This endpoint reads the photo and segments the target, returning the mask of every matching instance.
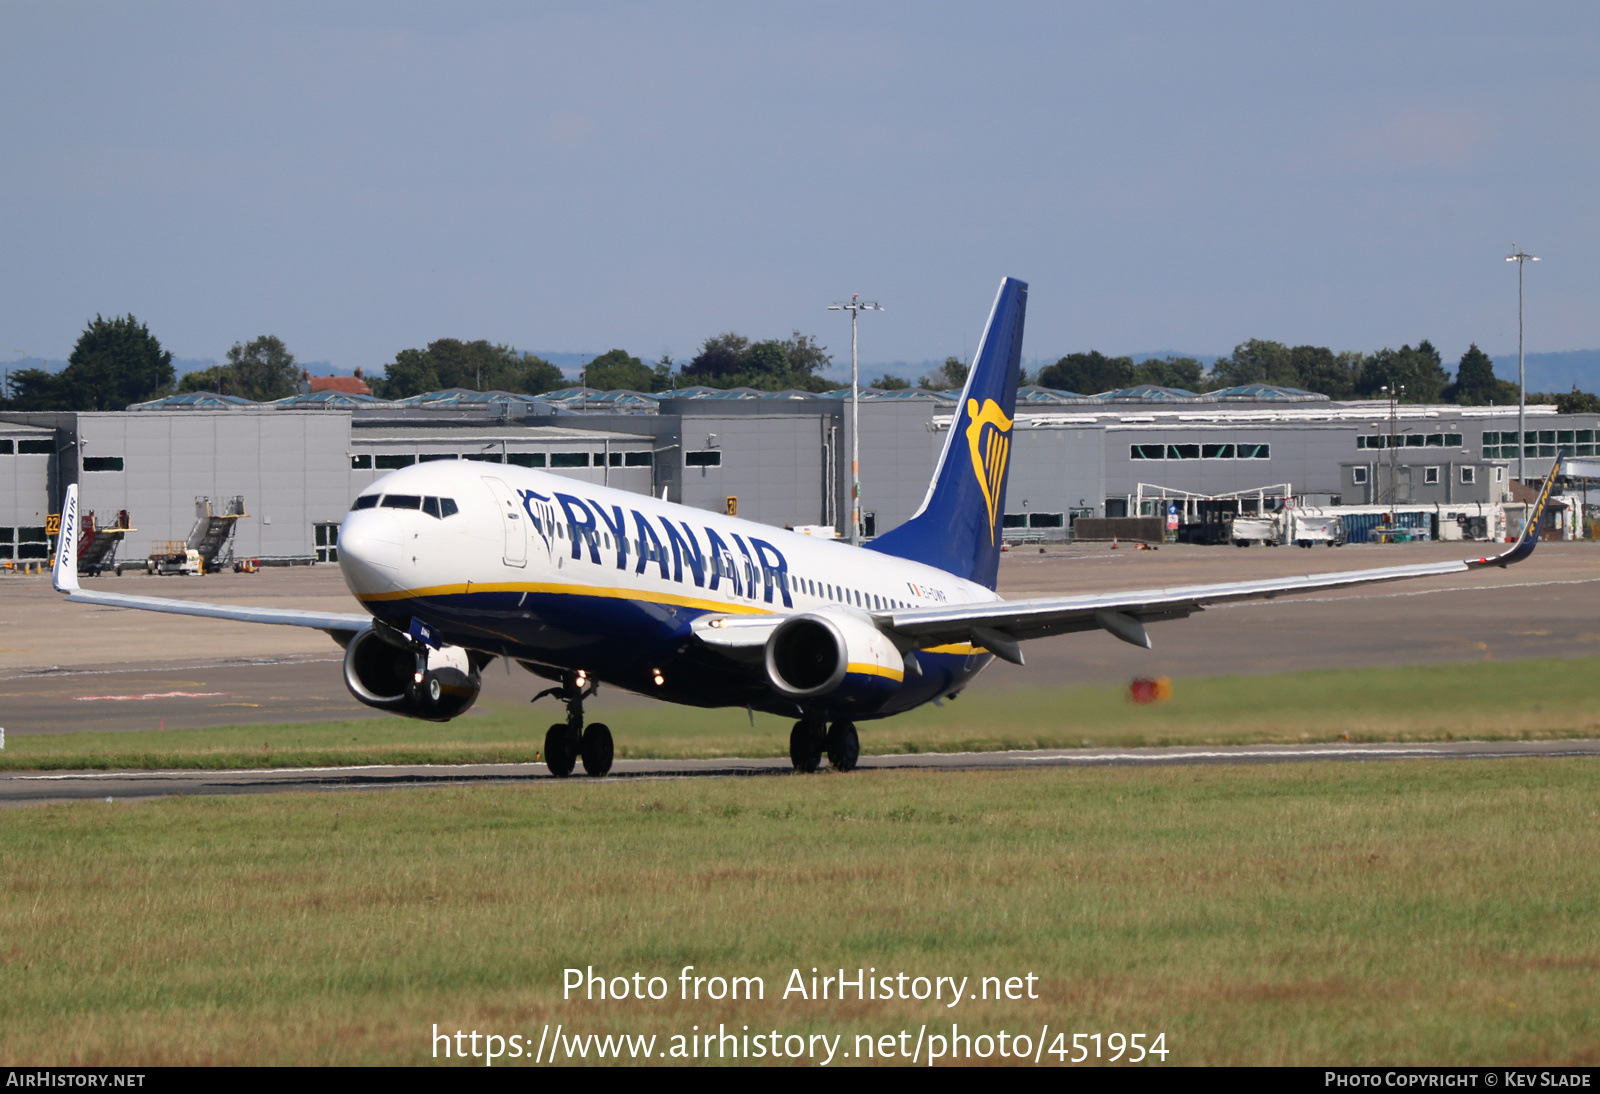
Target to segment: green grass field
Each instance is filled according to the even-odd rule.
[[[1600,657],[1308,672],[1271,676],[1205,678],[1175,681],[1172,701],[1146,706],[1130,704],[1121,686],[1081,686],[994,691],[860,726],[863,752],[874,754],[1099,745],[1209,744],[1351,740],[1419,740],[1595,736],[1600,730],[1593,682],[1600,674]],[[0,754],[0,769],[305,766],[380,763],[533,761],[541,758],[544,730],[560,708],[492,705],[445,726],[396,718],[312,724],[243,726],[213,729],[11,736]],[[744,710],[702,710],[658,704],[611,707],[595,703],[590,716],[611,723],[619,757],[658,758],[786,755],[790,721],[757,714],[753,728]]]
[[[880,1035],[959,1022],[963,1032],[1164,1032],[1169,1064],[1600,1063],[1600,889],[1593,866],[1600,825],[1600,766],[1569,760],[997,772],[902,772],[786,778],[542,783],[517,787],[167,799],[134,805],[87,803],[6,811],[0,840],[0,1055],[7,1064],[430,1063],[432,1027],[536,1036],[545,1021],[571,1032],[688,1033],[693,1025],[804,1034]],[[778,998],[792,968],[934,975],[1039,977],[1035,1001],[812,1003]],[[591,966],[613,975],[662,975],[673,998],[659,1003],[562,1001],[562,969]],[[763,975],[764,1002],[675,1002],[681,965],[708,975]]]

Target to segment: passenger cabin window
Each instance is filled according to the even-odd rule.
[[[355,501],[351,507],[352,511],[372,508],[377,506],[380,496],[377,494],[360,496]]]
[[[388,508],[414,510],[421,509],[423,499],[419,496],[388,494],[383,496],[381,507]]]

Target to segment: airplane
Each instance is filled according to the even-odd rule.
[[[401,716],[443,722],[467,712],[479,694],[484,667],[503,657],[554,683],[533,699],[553,696],[566,705],[566,719],[548,727],[542,755],[551,775],[607,775],[615,748],[609,727],[584,721],[584,703],[603,683],[675,703],[706,707],[740,706],[794,719],[789,754],[796,772],[854,769],[860,753],[856,721],[883,718],[958,694],[996,657],[1021,665],[1025,640],[1096,629],[1148,650],[1147,624],[1186,617],[1212,604],[1508,566],[1531,555],[1555,477],[1552,469],[1517,544],[1497,556],[1294,577],[1008,601],[995,593],[1028,286],[1008,277],[1001,282],[925,498],[909,521],[858,547],[517,466],[440,461],[400,469],[374,482],[353,501],[339,535],[341,574],[365,615],[245,607],[85,590],[77,582],[78,486],[68,486],[52,580],[68,602],[321,629],[344,646],[343,681],[357,701]]]

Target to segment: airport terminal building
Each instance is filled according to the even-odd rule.
[[[391,403],[329,390],[264,404],[200,392],[104,413],[0,413],[0,561],[48,558],[50,522],[69,483],[79,483],[83,506],[104,522],[126,509],[132,527],[121,557],[142,559],[151,543],[189,536],[199,506],[242,497],[244,508],[231,549],[236,556],[286,561],[334,559],[338,525],[355,495],[387,471],[423,460],[454,459],[537,468],[776,525],[846,527],[849,520],[849,468],[854,437],[848,390],[821,394],[697,388],[657,395],[572,389],[538,397],[456,390]],[[1232,495],[1266,500],[1291,495],[1315,504],[1496,502],[1508,498],[1518,453],[1516,408],[1339,403],[1291,389],[1256,385],[1203,395],[1149,386],[1089,397],[1031,387],[1018,393],[1005,524],[1020,536],[1065,540],[1076,518],[1162,513],[1170,499]],[[865,392],[859,406],[862,504],[868,534],[883,533],[909,518],[921,502],[956,408],[956,394],[911,390]],[[1594,457],[1599,415],[1561,415],[1545,405],[1527,407],[1528,478],[1542,477],[1559,446],[1575,458]]]

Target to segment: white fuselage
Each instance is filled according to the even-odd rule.
[[[832,541],[531,469],[457,461],[441,461],[396,471],[366,488],[362,497],[382,496],[386,503],[348,513],[339,540],[341,570],[353,594],[370,608],[427,593],[511,586],[525,591],[571,592],[679,605],[704,611],[803,611],[836,606],[861,612],[986,602],[1000,599],[989,589],[928,566]],[[442,519],[416,508],[395,508],[387,500],[395,496],[452,499],[458,512]],[[697,550],[703,561],[698,574],[691,558]]]

